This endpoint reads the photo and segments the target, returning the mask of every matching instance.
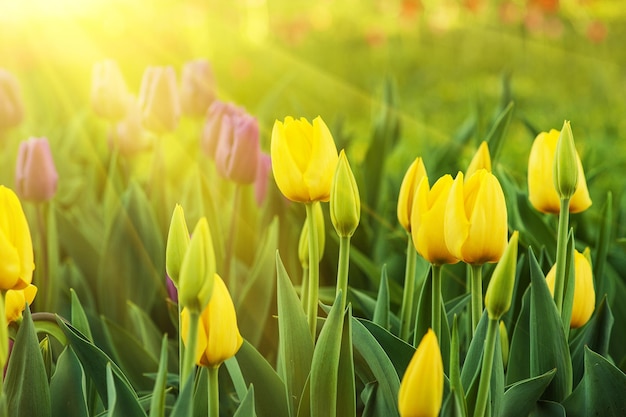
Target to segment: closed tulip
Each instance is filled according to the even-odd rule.
[[[459,172],[453,183],[445,210],[444,230],[445,242],[450,252],[457,258],[469,264],[482,264],[486,262],[498,262],[507,244],[507,210],[503,191],[496,177],[485,169],[478,169],[465,183],[463,174]]]
[[[0,131],[6,130],[20,124],[24,115],[24,107],[21,93],[18,82],[12,73],[0,68]]]
[[[519,234],[516,230],[512,235],[506,248],[500,260],[494,270],[485,295],[485,306],[487,310],[489,318],[493,320],[499,320],[510,308],[515,282]]]
[[[397,211],[398,220],[404,229],[409,233],[411,233],[411,221],[410,223],[413,202],[415,191],[422,178],[427,176],[427,174],[423,161],[421,157],[417,157],[407,170],[401,184],[398,200]]]
[[[570,323],[570,328],[579,328],[588,322],[595,308],[595,294],[592,269],[590,262],[586,256],[575,250],[574,255],[575,280],[574,285],[574,298]],[[547,283],[551,292],[554,293],[556,270],[554,265],[546,276]],[[588,248],[585,253],[588,255]]]
[[[58,176],[52,156],[48,140],[45,138],[31,138],[20,143],[17,160],[15,177],[17,194],[24,200],[35,202],[44,202],[50,200],[54,195],[57,188]]]
[[[271,164],[271,160],[270,155],[266,153],[261,151],[259,154],[259,159],[257,165],[257,169],[255,181],[255,197],[258,207],[262,205],[267,195],[268,185],[270,180]]]
[[[316,201],[329,201],[332,182],[338,161],[338,154],[334,140],[327,126],[320,117],[315,118],[311,124],[304,118],[296,120],[289,116],[284,119],[284,122],[276,121],[273,128],[271,140],[271,154],[274,177],[280,191],[289,199],[296,202],[308,203]]]
[[[435,417],[439,415],[443,399],[444,379],[443,363],[437,337],[431,328],[429,329],[420,342],[406,370],[401,382],[398,397],[398,408],[401,417]]]
[[[483,141],[474,155],[467,169],[466,174],[466,178],[468,178],[474,173],[480,169],[484,169],[490,172],[492,171],[491,160],[488,144],[486,141]]]
[[[248,114],[243,114],[234,116],[224,115],[222,123],[215,158],[217,172],[223,177],[240,184],[249,184],[253,183],[256,177],[257,167],[259,156],[259,128],[257,119]]]
[[[32,276],[34,268],[32,242],[27,221],[18,198],[12,190],[0,185],[0,290],[22,289],[32,282]]]
[[[141,84],[139,99],[142,110],[143,123],[146,128],[154,133],[161,134],[165,132],[172,131],[176,129],[180,116],[180,101],[176,83],[176,75],[173,68],[169,67],[148,67],[144,73]]]
[[[560,132],[553,129],[549,132],[542,132],[536,138],[531,149],[528,167],[528,189],[530,202],[538,210],[545,213],[560,213],[560,198],[555,188],[553,179],[556,150]],[[578,170],[578,175],[577,188],[570,200],[570,212],[575,213],[582,212],[591,206],[592,202],[589,195],[582,164],[578,155],[576,155]]]
[[[7,323],[17,321],[22,317],[22,313],[25,308],[26,303],[31,305],[37,293],[37,287],[31,284],[30,284],[23,289],[17,290],[8,290],[5,295],[5,314]]]
[[[344,151],[342,150],[340,154],[338,163],[331,190],[330,209],[331,221],[337,233],[340,237],[351,237],[354,233],[360,221],[360,199],[358,187],[354,176]]]
[[[190,61],[184,64],[181,77],[180,98],[182,111],[189,116],[203,116],[215,98],[215,80],[211,66],[208,61],[203,59]]]
[[[430,263],[437,265],[458,263],[458,259],[449,250],[445,242],[444,229],[446,207],[453,181],[451,175],[444,175],[430,188],[427,177],[422,178],[416,190],[412,206],[411,225],[413,242],[418,253]]]
[[[111,121],[117,121],[123,118],[126,113],[127,97],[128,93],[126,84],[120,68],[114,60],[105,60],[94,65],[92,74],[91,97],[91,104],[94,111],[97,115]]]
[[[141,109],[138,101],[134,96],[129,94],[126,99],[127,103],[127,111],[123,118],[116,123],[110,131],[108,144],[111,149],[116,149],[120,155],[127,157],[131,157],[149,148],[150,144],[150,139],[143,126]]]
[[[179,277],[184,258],[186,254],[190,241],[190,237],[184,214],[184,211],[181,205],[176,204],[172,215],[168,232],[166,248],[166,270],[168,277],[174,285],[178,286]]]
[[[238,328],[235,308],[227,287],[219,275],[214,275],[213,293],[209,302],[200,315],[195,356],[195,361],[198,365],[213,368],[218,367],[221,363],[235,355],[241,346],[243,341]],[[188,312],[185,308],[181,314],[181,330],[184,342],[187,343],[189,321]]]
[[[218,100],[214,100],[206,112],[206,117],[201,136],[201,147],[205,154],[212,159],[215,159],[217,148],[219,143],[223,120],[224,120],[225,116],[237,116],[245,114],[245,110],[242,108],[231,103],[226,103]]]

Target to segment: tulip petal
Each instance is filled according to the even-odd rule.
[[[278,187],[285,197],[293,201],[302,202],[309,202],[309,197],[308,192],[304,193],[302,185],[304,181],[299,165],[290,152],[288,140],[286,136],[285,127],[287,125],[291,126],[294,120],[290,117],[287,117],[284,124],[279,121],[276,121],[273,128],[271,139],[271,157],[273,174]]]
[[[456,177],[451,188],[447,204],[445,209],[444,232],[445,242],[450,252],[459,259],[463,259],[462,248],[467,239],[469,233],[470,227],[466,212],[464,190],[464,178],[463,173],[459,172]]]

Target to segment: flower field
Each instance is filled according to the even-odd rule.
[[[27,0],[0,3],[0,307],[0,417],[208,417],[626,416],[626,267],[625,134],[626,11],[619,0],[424,0],[283,2],[278,0],[196,1]]]

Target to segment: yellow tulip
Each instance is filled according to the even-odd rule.
[[[414,246],[419,254],[430,263],[437,265],[458,263],[458,259],[449,251],[446,245],[444,235],[444,213],[453,182],[451,175],[443,175],[430,189],[427,177],[422,178],[415,192],[411,214],[411,229]]]
[[[558,139],[560,135],[559,131],[552,129],[549,133],[544,132],[540,133],[536,138],[532,146],[529,159],[528,172],[528,189],[530,202],[538,210],[545,213],[560,213],[560,198],[555,188],[553,179],[555,158]],[[578,181],[577,188],[570,200],[570,212],[575,213],[581,212],[590,207],[592,203],[587,186],[581,161],[578,155],[576,155],[578,170]]]
[[[422,178],[427,176],[427,174],[423,161],[421,157],[417,157],[408,169],[401,184],[398,200],[397,213],[398,221],[407,232],[411,233],[411,221],[410,221],[414,196],[417,187]]]
[[[271,139],[271,156],[273,173],[278,187],[287,198],[293,201],[307,203],[318,201],[329,202],[332,182],[338,161],[338,153],[332,136],[327,126],[320,117],[314,118],[312,125],[304,118],[295,121],[292,117],[286,117],[284,122],[276,121],[273,128]]]
[[[442,359],[436,335],[430,328],[418,346],[408,366],[401,382],[398,397],[398,406],[401,417],[435,417],[439,415],[442,403],[444,383],[443,377],[444,373]]]
[[[466,178],[468,178],[474,173],[480,169],[484,169],[490,172],[492,171],[490,154],[487,142],[483,141],[476,152],[471,161],[467,169],[466,174]]]
[[[22,289],[32,282],[32,276],[34,268],[32,242],[28,225],[20,202],[15,193],[10,189],[0,185],[0,290]]]
[[[588,247],[583,254],[575,250],[574,255],[575,274],[574,293],[574,297],[570,322],[570,328],[578,328],[587,323],[593,313],[595,306],[595,294],[592,269],[591,265],[585,254],[588,254]],[[554,293],[556,270],[554,265],[546,276],[547,283],[551,292]]]
[[[198,329],[198,335],[196,348],[195,361],[198,365],[208,367],[217,367],[224,361],[235,355],[241,346],[243,341],[238,329],[235,308],[227,287],[219,275],[214,274],[214,289],[209,303],[201,314]],[[185,308],[181,314],[181,333],[183,337],[183,342],[187,343],[189,320],[189,311]]]
[[[464,182],[464,175],[459,172],[451,188],[450,193],[445,209],[444,231],[445,241],[449,251],[457,258],[467,263],[474,264],[482,264],[486,262],[498,262],[507,244],[507,210],[503,191],[496,177],[485,169],[479,169]]]
[[[22,313],[27,302],[30,305],[33,301],[37,293],[37,287],[31,284],[20,290],[8,290],[5,295],[5,315],[7,323],[15,321],[22,317]]]

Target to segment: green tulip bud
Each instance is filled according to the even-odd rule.
[[[556,150],[553,176],[555,188],[561,199],[567,198],[568,199],[572,197],[577,189],[578,181],[578,167],[577,154],[569,121],[565,121],[558,140]]]
[[[166,253],[166,272],[174,284],[178,287],[179,277],[182,263],[190,241],[189,234],[182,207],[178,203],[174,209],[171,219],[167,240]]]
[[[340,237],[351,237],[355,231],[359,223],[360,217],[360,198],[357,184],[344,151],[341,150],[331,189],[330,210],[331,220],[336,231]]]
[[[517,258],[518,237],[519,232],[515,231],[512,235],[506,248],[501,258],[494,271],[485,296],[485,305],[487,309],[489,318],[493,320],[499,320],[501,316],[509,310],[511,303],[515,281]]]
[[[510,348],[508,333],[504,321],[501,320],[499,324],[499,330],[501,346],[502,358],[504,368],[506,369],[508,363]]]

